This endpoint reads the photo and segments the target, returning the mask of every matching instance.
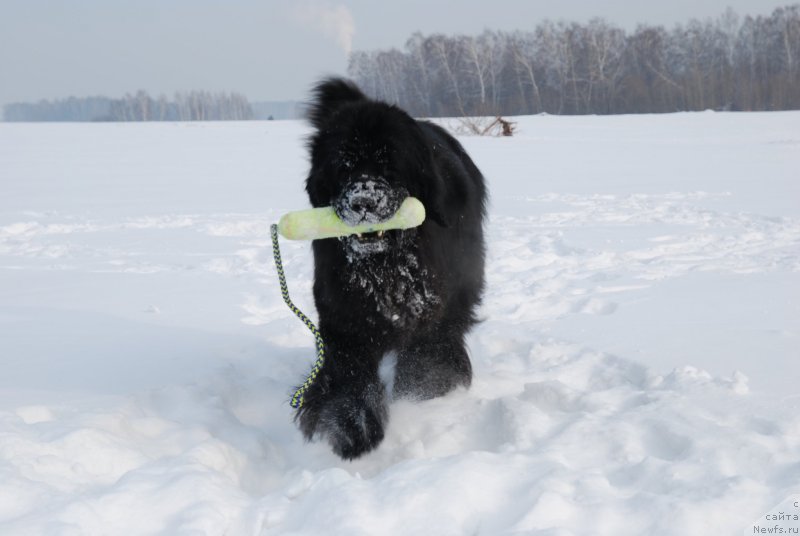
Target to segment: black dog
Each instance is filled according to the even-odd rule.
[[[382,441],[387,420],[387,394],[378,372],[381,361],[388,353],[396,356],[392,396],[425,399],[440,396],[459,386],[470,386],[472,369],[463,337],[474,323],[484,284],[484,254],[483,223],[486,199],[485,180],[459,143],[442,128],[427,122],[415,120],[395,106],[367,98],[353,83],[340,79],[329,79],[316,86],[308,117],[316,131],[310,140],[311,168],[305,185],[313,207],[332,206],[347,224],[388,220],[407,196],[417,197],[426,208],[426,220],[418,229],[313,241],[315,268],[314,296],[327,353],[325,365],[295,418],[306,438],[325,437],[338,455],[349,460],[373,449]]]

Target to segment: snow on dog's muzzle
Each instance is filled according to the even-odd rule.
[[[349,181],[341,193],[333,202],[333,206],[336,213],[343,222],[352,226],[367,223],[379,223],[391,219],[397,211],[401,203],[408,194],[405,190],[393,188],[385,179],[363,176],[357,179]]]

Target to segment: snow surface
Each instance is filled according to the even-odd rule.
[[[473,387],[430,402],[392,404],[387,437],[378,450],[352,463],[339,461],[324,444],[305,444],[292,423],[288,396],[314,360],[313,339],[281,301],[271,257],[268,228],[285,211],[304,208],[305,125],[299,122],[154,124],[0,124],[0,534],[92,535],[97,534],[231,535],[316,534],[643,535],[753,534],[752,523],[800,487],[800,113],[744,114],[697,113],[656,116],[521,118],[514,138],[461,138],[490,183],[488,286],[480,324],[469,338],[475,373]],[[308,243],[281,243],[293,301],[313,317],[311,255]]]

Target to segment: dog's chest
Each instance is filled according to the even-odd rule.
[[[375,316],[369,315],[364,319],[367,323],[376,324],[379,320],[386,321],[399,328],[409,328],[430,317],[436,305],[440,303],[431,274],[420,263],[414,252],[405,252],[387,259],[366,259],[356,263],[351,263],[346,283],[349,291],[359,297],[368,312],[374,307]]]

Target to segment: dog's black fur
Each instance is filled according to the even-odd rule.
[[[314,296],[327,353],[325,364],[295,418],[306,439],[324,437],[340,457],[351,460],[375,448],[382,441],[387,420],[387,393],[379,375],[379,364],[388,353],[396,356],[392,395],[398,397],[425,399],[440,396],[459,386],[470,386],[472,369],[463,338],[476,321],[475,313],[484,285],[484,251],[483,224],[487,191],[483,177],[459,143],[443,129],[428,122],[414,120],[398,107],[367,98],[353,83],[342,79],[329,79],[316,86],[308,117],[316,130],[310,140],[311,168],[305,185],[313,207],[333,206],[344,221],[351,224],[389,220],[405,197],[414,196],[425,205],[427,218],[419,228],[368,236],[313,241],[315,268]]]

